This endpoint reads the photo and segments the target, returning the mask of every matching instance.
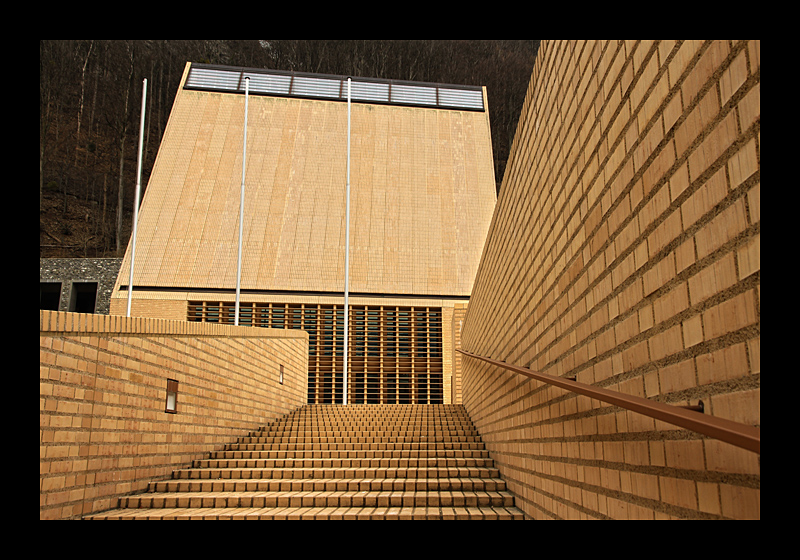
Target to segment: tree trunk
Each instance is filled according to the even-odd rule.
[[[108,242],[108,229],[106,220],[107,212],[107,200],[108,196],[107,177],[107,173],[102,174],[104,178],[103,187],[103,201],[101,223],[102,231],[103,247],[104,251],[107,251],[109,247]]]
[[[50,116],[50,93],[48,88],[45,93],[46,101],[44,111],[40,110],[40,170],[39,191],[40,211],[42,207],[43,197],[43,165],[45,154],[47,139],[47,135]]]
[[[79,107],[77,123],[76,140],[75,163],[77,167],[79,148],[81,143],[80,138],[82,115],[84,107],[85,76],[86,70],[94,43],[93,39],[90,43],[88,51],[82,69],[81,73],[80,88]]]
[[[125,158],[124,148],[128,125],[128,107],[131,88],[131,81],[129,79],[125,100],[120,137],[119,183],[118,194],[117,217],[116,230],[116,251],[118,256],[121,255],[122,247],[122,232],[124,208],[124,156]],[[131,68],[131,80],[133,76],[133,65]]]
[[[39,165],[40,171],[39,188],[39,192],[40,212],[42,208],[43,194],[43,167],[44,151],[44,147],[43,143],[40,143],[40,161]]]
[[[124,192],[124,153],[125,135],[123,131],[120,143],[119,185],[118,194],[116,233],[116,250],[118,257],[121,253],[122,228],[123,220]]]

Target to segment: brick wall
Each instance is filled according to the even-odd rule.
[[[452,369],[453,373],[452,394],[452,402],[456,404],[462,404],[462,355],[455,350],[462,348],[461,340],[461,336],[466,309],[466,304],[458,304],[454,309],[452,328],[452,337],[453,343],[452,360],[453,364]]]
[[[187,316],[187,309],[186,294],[143,292],[134,290],[131,299],[131,316],[138,317],[160,318],[185,321]],[[110,298],[110,314],[127,315],[127,291],[120,291]]]
[[[149,480],[167,477],[171,471],[304,404],[307,393],[308,336],[306,332],[248,328],[155,319],[40,311],[40,519],[72,518],[116,506],[118,496],[144,490]],[[178,380],[177,414],[165,413],[167,379]],[[283,384],[279,380],[280,365],[284,370]]]
[[[707,414],[760,426],[760,45],[758,41],[594,41],[541,43],[462,333],[464,350],[535,370],[676,405],[704,403]],[[517,504],[533,518],[760,518],[760,455],[464,358],[464,402],[517,497]]]
[[[466,309],[466,302],[449,299],[382,297],[351,297],[349,301],[352,309],[361,306],[388,308],[392,306],[440,308],[442,315],[441,337],[442,341],[442,395],[444,404],[460,403],[460,356],[456,354],[454,348],[460,344],[460,330],[454,332],[454,320],[459,328]],[[131,316],[182,320],[189,316],[189,302],[206,302],[223,303],[232,308],[235,301],[235,294],[218,292],[154,291],[140,289],[134,290],[131,305]],[[323,306],[342,305],[342,298],[328,295],[248,293],[242,304],[244,309],[253,304],[304,305],[306,309],[319,305]],[[111,301],[111,314],[126,315],[127,291],[117,291]],[[315,359],[308,361],[312,379],[317,375]],[[395,358],[391,358],[380,367],[385,371],[393,371],[390,365]],[[353,364],[356,348],[353,343],[350,353],[351,368],[360,366]],[[312,353],[315,347],[313,327],[310,331],[312,342],[309,349]],[[438,369],[433,359],[429,367],[434,374]],[[355,316],[351,316],[351,329],[355,327]],[[291,328],[299,327],[301,323],[292,323]],[[426,367],[419,362],[418,372]],[[351,330],[351,336],[355,336],[355,330]],[[390,339],[384,336],[384,344]],[[279,327],[284,323],[278,322]]]

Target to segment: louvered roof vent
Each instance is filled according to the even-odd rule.
[[[184,89],[237,93],[244,93],[244,78],[250,78],[249,94],[262,95],[347,101],[347,77],[343,76],[245,68],[192,63]],[[352,102],[412,106],[475,111],[484,111],[482,87],[352,77]]]

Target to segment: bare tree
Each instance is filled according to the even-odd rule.
[[[89,41],[89,47],[81,70],[80,89],[79,107],[77,121],[76,139],[75,160],[76,166],[78,162],[78,149],[81,143],[80,141],[81,125],[82,118],[84,107],[85,75],[90,56],[94,45],[94,40]]]
[[[130,99],[135,70],[135,63],[134,49],[129,43],[126,50],[130,65],[129,68],[128,76],[123,85],[124,93],[122,93],[122,110],[114,115],[115,119],[115,123],[118,135],[117,137],[119,145],[119,178],[115,236],[116,242],[116,253],[119,255],[122,251],[122,233],[124,209],[124,191],[125,177],[124,173],[125,153],[125,146],[129,125],[130,116],[129,113]]]

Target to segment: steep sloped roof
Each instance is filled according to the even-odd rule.
[[[406,97],[377,99],[366,97],[352,104],[350,292],[360,293],[427,295],[469,295],[496,199],[488,115],[482,88],[478,106],[474,88],[435,88],[433,105],[429,85],[391,82],[391,90]],[[313,75],[290,75],[306,88],[298,91],[269,91],[270,83],[278,84],[281,74],[248,69],[252,84],[248,113],[242,277],[242,289],[342,292],[344,271],[347,106],[330,86],[317,95]],[[243,82],[232,82],[229,74],[245,75],[245,70],[205,66],[193,68],[188,63],[140,209],[133,286],[187,289],[235,289],[245,96]],[[352,89],[375,96],[388,89],[380,81],[354,80]],[[130,246],[119,274],[119,285],[128,285]],[[213,87],[202,83],[200,69],[208,76],[228,79]],[[322,76],[332,83],[342,77]]]

